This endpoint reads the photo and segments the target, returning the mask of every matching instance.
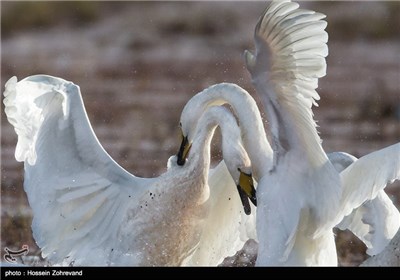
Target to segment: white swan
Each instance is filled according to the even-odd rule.
[[[255,101],[245,90],[234,84],[226,83],[222,83],[209,87],[191,98],[187,103],[182,111],[181,120],[185,125],[182,126],[182,133],[186,139],[185,143],[188,145],[192,140],[190,136],[194,134],[196,127],[196,121],[201,115],[203,111],[212,106],[225,104],[229,104],[237,116],[242,134],[243,140],[243,145],[246,149],[252,162],[253,174],[254,178],[258,180],[265,176],[268,176],[271,165],[272,151],[266,138],[260,113]],[[352,214],[347,216],[345,220],[340,223],[339,228],[351,230],[357,236],[368,246],[368,254],[374,254],[381,250],[394,234],[395,224],[391,222],[396,219],[398,211],[383,190],[379,197],[355,210]],[[355,160],[346,153],[336,152],[327,155],[337,172],[341,172]],[[247,233],[243,240],[250,238],[257,240],[252,223],[248,222],[246,229]],[[230,177],[229,173],[225,172],[225,175],[221,173],[218,178]],[[218,167],[213,172],[218,173]]]
[[[203,224],[200,240],[192,256],[183,263],[189,266],[214,266],[220,264],[225,257],[234,255],[250,237],[246,227],[255,228],[255,207],[250,205],[247,198],[241,190],[243,189],[255,194],[251,172],[250,161],[245,150],[241,144],[240,131],[235,119],[231,113],[225,108],[220,106],[205,109],[196,126],[196,131],[190,138],[184,137],[176,160],[176,164],[188,156],[186,165],[191,165],[197,171],[208,175],[209,161],[204,166],[198,166],[198,157],[203,155],[198,155],[199,150],[196,146],[205,146],[204,152],[209,160],[209,139],[199,136],[208,134],[210,138],[219,120],[222,137],[223,161],[215,168],[210,170],[208,181],[210,188],[210,194],[208,200],[209,213]],[[203,119],[207,114],[211,115],[205,119],[215,120],[205,125]],[[181,125],[186,127],[186,121],[182,121]],[[190,152],[183,153],[189,146]],[[237,191],[242,195],[239,199]],[[240,200],[244,204],[244,211]],[[196,141],[191,141],[193,136]]]
[[[180,120],[183,138],[177,163],[181,165],[185,164],[191,160],[185,160],[186,155],[194,152],[189,148],[200,139],[194,135],[196,134],[198,120],[204,112],[211,107],[225,104],[229,104],[236,115],[240,126],[241,135],[243,140],[243,145],[249,155],[253,154],[251,160],[253,177],[257,179],[261,175],[264,170],[268,170],[272,160],[272,150],[267,140],[260,113],[255,101],[245,90],[234,84],[228,83],[221,83],[210,87],[197,94],[190,99],[185,106],[182,112]],[[206,263],[210,265],[220,264],[221,259],[215,258],[209,258],[210,252],[218,252],[218,250],[231,250],[230,255],[242,248],[243,244],[249,239],[256,239],[255,218],[253,205],[251,205],[252,209],[252,215],[242,218],[241,227],[235,231],[240,234],[240,237],[233,241],[228,249],[225,245],[220,243],[220,236],[232,236],[232,226],[226,226],[227,222],[216,210],[214,218],[218,221],[212,221],[212,225],[208,231],[209,237],[199,245],[197,250],[189,264]],[[210,178],[219,178],[214,181],[213,185],[222,185],[230,177],[223,160],[212,172]],[[247,187],[246,194],[255,205],[256,203],[255,192],[251,192]],[[212,199],[217,202],[222,199]],[[211,193],[210,198],[216,195]],[[220,226],[216,230],[216,224]]]
[[[98,141],[89,123],[78,86],[62,79],[43,75],[29,77],[19,82],[14,76],[6,84],[4,95],[5,112],[9,121],[14,127],[18,137],[15,154],[16,160],[24,162],[25,176],[24,187],[34,214],[32,227],[33,235],[44,256],[53,264],[70,265],[178,265],[189,263],[201,239],[206,242],[203,230],[211,227],[207,219],[208,215],[215,216],[222,210],[227,215],[219,217],[227,224],[234,226],[229,235],[219,239],[219,246],[227,249],[212,253],[212,258],[219,261],[232,251],[232,241],[238,238],[243,209],[233,180],[227,181],[216,190],[220,205],[209,199],[207,180],[209,165],[209,145],[219,116],[224,134],[233,132],[232,137],[223,137],[224,157],[227,163],[233,158],[238,176],[237,168],[248,169],[248,161],[239,143],[235,141],[238,129],[232,115],[214,109],[201,117],[195,137],[201,139],[193,145],[188,164],[184,167],[176,165],[176,156],[170,158],[168,171],[157,178],[138,178],[124,170],[107,154]],[[209,182],[218,182],[218,176],[212,175]],[[218,235],[218,227],[214,227],[214,235]],[[196,264],[203,265],[198,258]],[[225,193],[224,187],[230,187]]]
[[[387,182],[399,178],[400,168],[400,143],[361,158],[339,174],[330,162],[322,147],[313,118],[311,107],[319,97],[315,90],[318,84],[318,78],[324,76],[326,71],[325,57],[328,52],[326,44],[328,37],[325,31],[326,22],[322,20],[325,16],[311,11],[298,9],[298,4],[285,1],[274,1],[266,10],[257,24],[255,34],[256,54],[245,53],[246,62],[254,84],[266,109],[267,117],[270,123],[274,155],[273,166],[269,175],[261,178],[258,185],[257,232],[260,246],[256,265],[337,265],[336,251],[332,228],[366,200],[375,198],[378,192],[386,186]],[[382,163],[371,173],[360,176],[360,172],[368,172],[372,171],[371,164]]]

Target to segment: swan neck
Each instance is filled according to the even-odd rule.
[[[253,172],[256,179],[259,179],[270,167],[272,160],[272,149],[267,139],[261,115],[255,100],[246,91],[235,85],[231,84],[221,84],[205,89],[206,92],[202,95],[204,99],[199,102],[200,104],[204,104],[204,107],[228,104],[230,105],[238,118],[243,140],[243,144],[252,162]]]
[[[208,171],[210,167],[210,157],[211,157],[210,153],[210,149],[211,141],[215,131],[217,124],[211,123],[205,126],[201,126],[197,132],[195,138],[196,139],[193,143],[188,160],[192,165],[192,166],[198,170],[205,170],[208,177]]]

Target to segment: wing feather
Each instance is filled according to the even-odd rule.
[[[380,190],[374,199],[365,201],[360,207],[356,208],[339,223],[337,227],[343,230],[348,229],[354,233],[358,238],[366,244],[368,254],[373,255],[377,254],[383,250],[399,229],[400,223],[400,214],[398,210],[384,190]],[[333,164],[338,172],[341,172],[356,161],[357,161],[357,158],[349,154],[341,152],[337,152],[328,154],[329,159]],[[370,170],[371,174],[373,174],[374,170]]]
[[[327,158],[320,145],[321,141],[318,134],[311,107],[319,100],[319,96],[315,89],[318,87],[318,79],[326,74],[326,64],[325,57],[329,54],[327,45],[328,35],[325,30],[327,23],[323,19],[325,15],[308,10],[298,9],[299,5],[295,3],[283,1],[284,2],[274,2],[268,7],[256,26],[255,33],[256,53],[255,58],[247,60],[248,68],[269,116],[275,111],[281,114],[285,125],[276,123],[274,116],[268,118],[272,126],[271,130],[276,140],[286,138],[291,148],[298,147],[305,152],[310,164],[313,168],[321,166],[327,162]],[[286,136],[282,136],[282,129],[286,129]]]
[[[325,15],[311,11],[298,8],[298,4],[286,1],[274,1],[266,10],[256,26],[254,38],[256,47],[256,51],[254,56],[247,52],[245,58],[255,86],[266,111],[272,135],[272,144],[274,151],[274,165],[277,166],[280,158],[290,152],[292,159],[290,164],[297,165],[300,160],[305,175],[303,185],[313,195],[309,196],[306,205],[312,208],[312,212],[315,217],[316,228],[324,224],[314,235],[335,225],[325,222],[334,220],[339,204],[341,193],[340,177],[328,159],[326,154],[321,145],[321,140],[318,134],[313,116],[312,108],[320,98],[316,90],[318,86],[318,79],[326,74],[326,63],[325,58],[328,54],[326,26]],[[328,202],[332,207],[326,208]]]
[[[34,214],[32,227],[34,239],[42,250],[42,255],[54,264],[89,264],[87,250],[97,250],[97,264],[106,264],[113,245],[111,241],[120,227],[127,209],[134,200],[128,200],[127,196],[140,196],[146,185],[153,181],[135,177],[121,167],[108,155],[99,142],[89,122],[78,86],[62,79],[43,75],[35,75],[18,82],[14,76],[6,84],[4,95],[5,112],[9,121],[13,125],[18,137],[15,154],[16,160],[24,162],[25,174],[24,187]]]
[[[371,153],[357,160],[343,171],[340,174],[343,186],[343,194],[341,202],[342,210],[338,213],[338,217],[340,220],[352,212],[356,208],[362,205],[364,201],[373,200],[378,194],[382,190],[390,183],[396,180],[400,179],[400,143],[398,143]]]

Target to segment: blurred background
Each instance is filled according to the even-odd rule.
[[[246,89],[258,100],[241,57],[245,49],[253,49],[253,31],[258,18],[269,2],[94,2],[90,1],[70,2],[5,2],[1,1],[1,87],[3,92],[5,82],[14,75],[21,79],[33,74],[48,74],[72,81],[80,86],[87,112],[95,132],[105,149],[119,164],[137,176],[150,177],[157,176],[166,170],[167,159],[179,149],[178,129],[179,117],[184,105],[194,94],[215,83],[226,82],[236,83]],[[344,151],[359,157],[400,141],[400,2],[336,2],[322,2],[306,1],[300,5],[328,15],[329,50],[327,76],[320,80],[319,92],[321,97],[318,108],[313,109],[326,152]],[[23,190],[23,164],[16,162],[14,153],[17,137],[4,115],[2,103],[1,119],[1,256],[6,246],[17,251],[24,244],[29,244],[31,260],[25,259],[25,263],[44,264],[37,259],[40,253],[31,235],[32,213]],[[364,245],[349,232],[336,230],[340,266],[355,266],[367,258]],[[255,251],[245,247],[242,253],[225,261],[224,265],[253,265]],[[394,183],[386,189],[394,203],[400,208],[400,183]],[[220,158],[218,135],[212,150],[214,162]]]

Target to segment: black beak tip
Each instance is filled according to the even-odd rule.
[[[251,208],[249,206],[245,206],[244,209],[244,211],[246,215],[250,215],[251,213]]]
[[[185,163],[185,159],[184,159],[180,157],[178,157],[177,162],[177,163],[179,166],[183,166]]]
[[[251,213],[251,208],[249,203],[249,199],[248,197],[239,185],[237,185],[237,189],[243,206],[244,212],[246,215],[250,215]]]

